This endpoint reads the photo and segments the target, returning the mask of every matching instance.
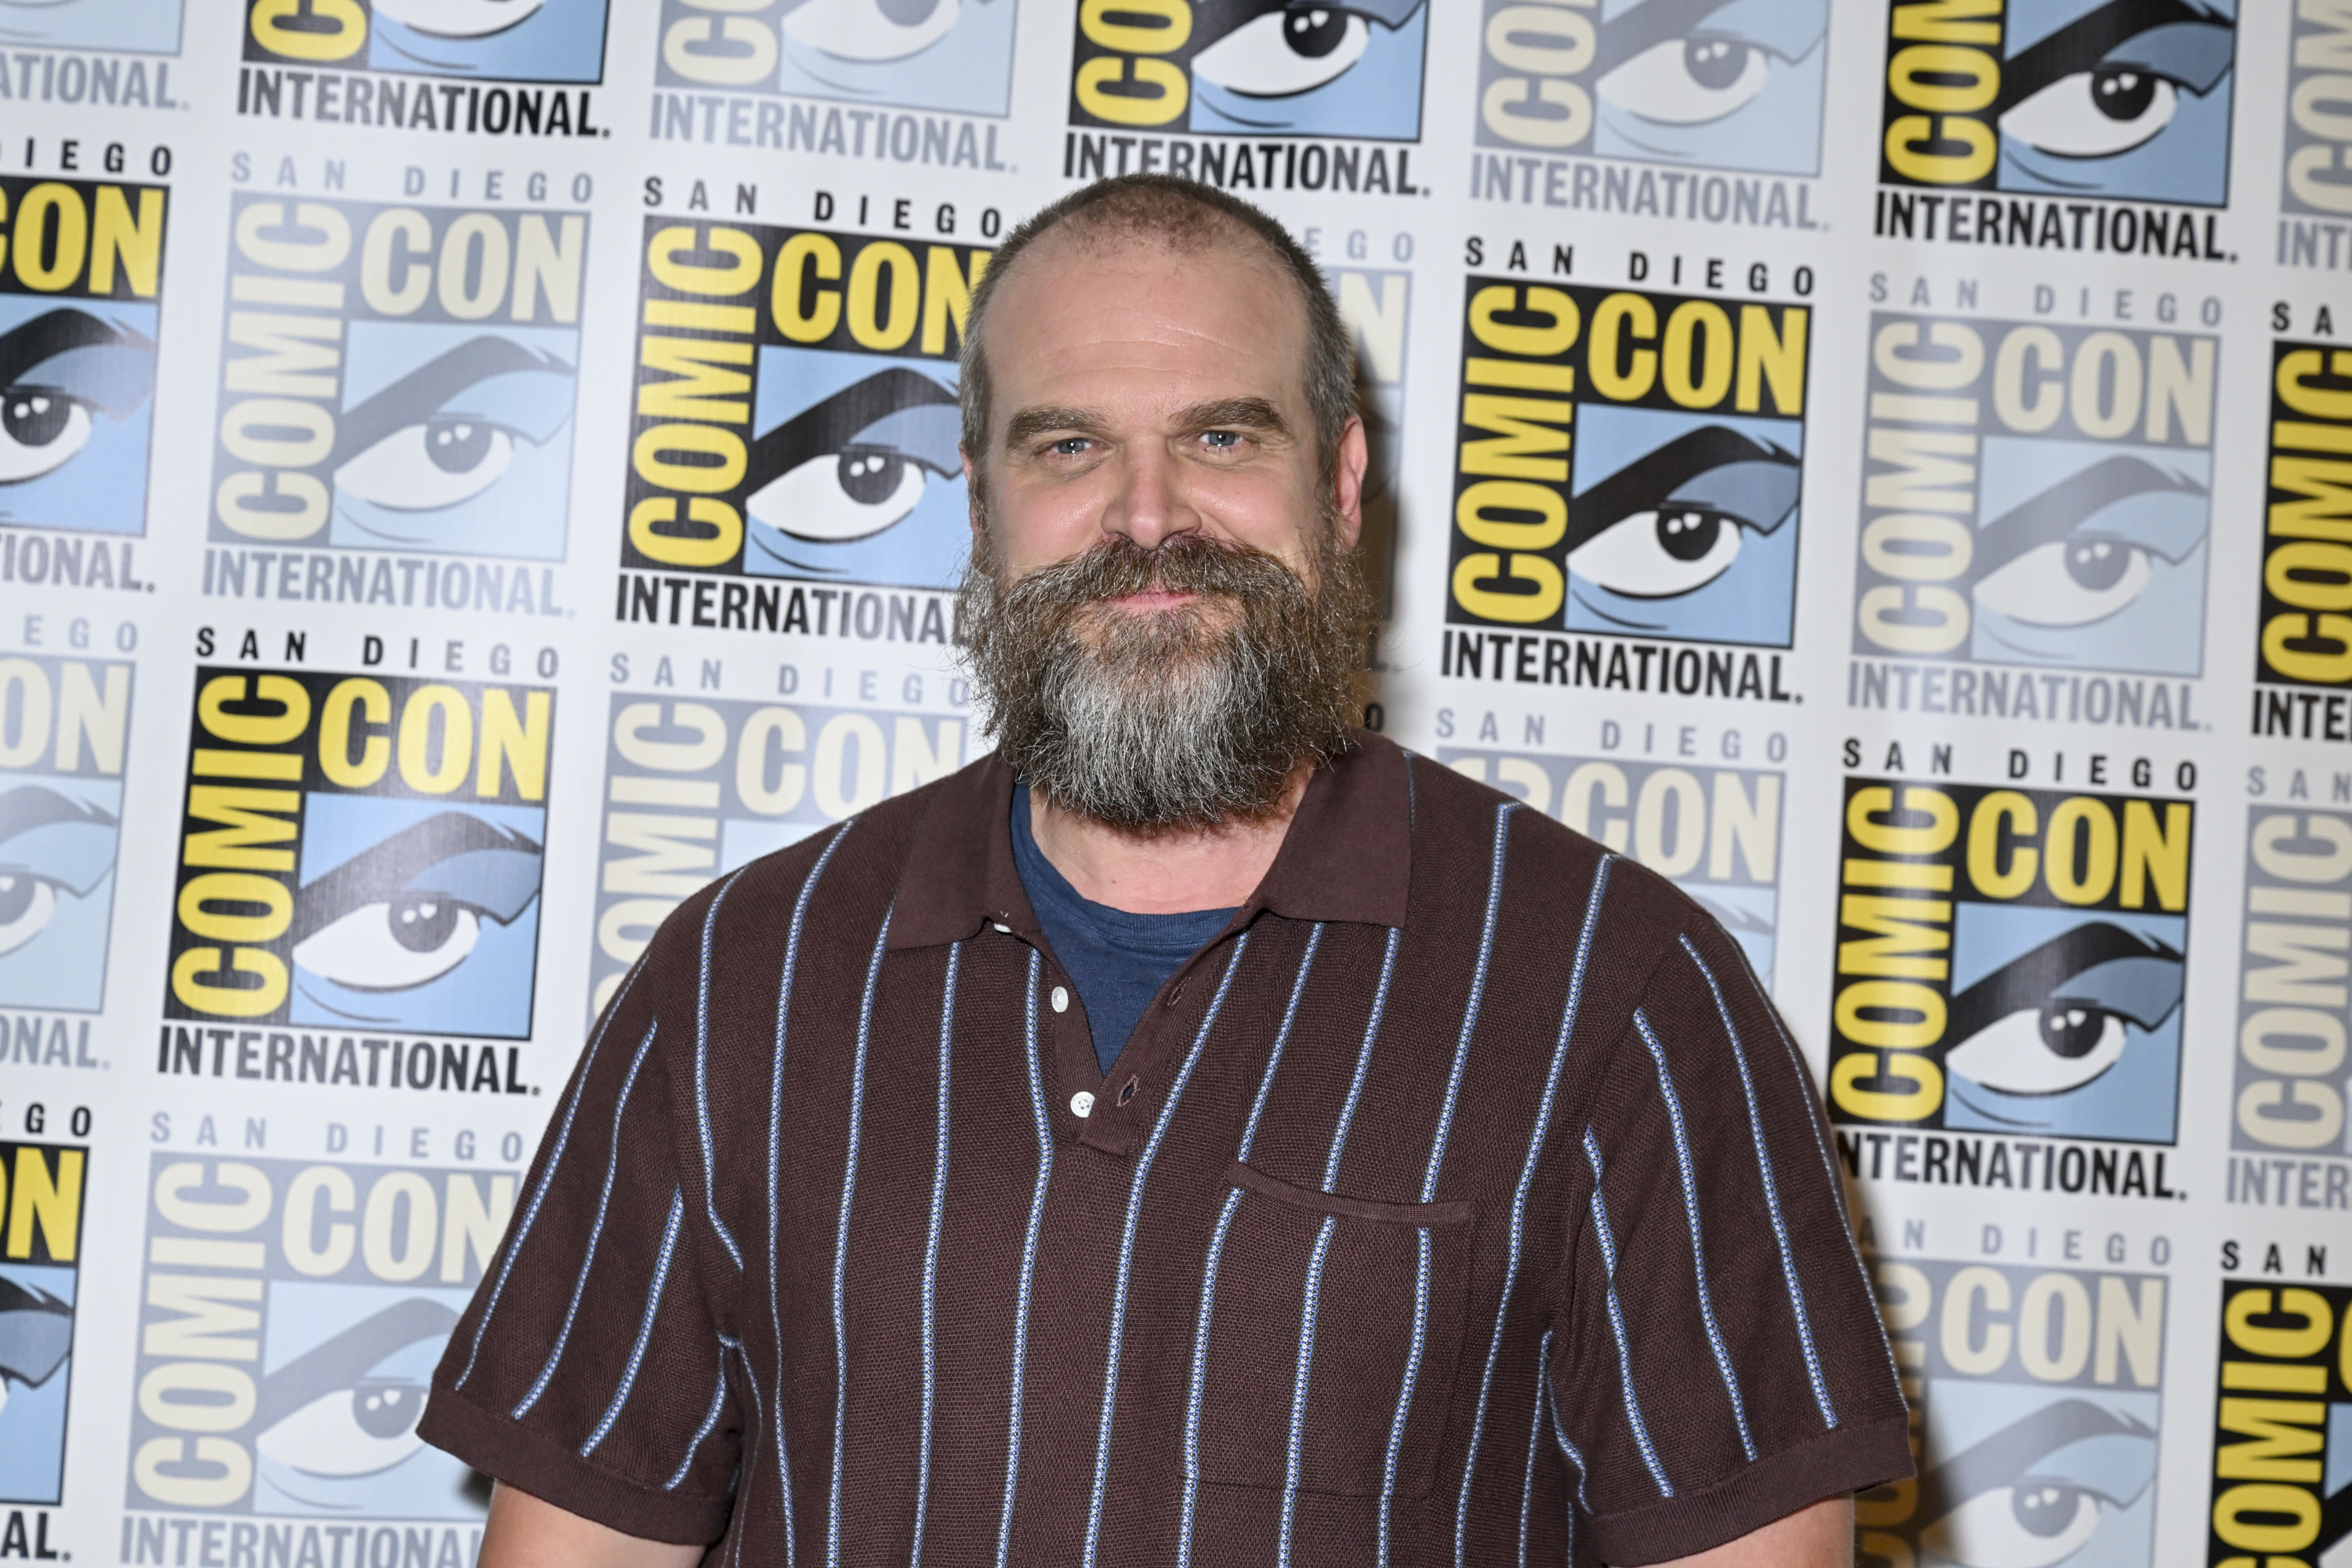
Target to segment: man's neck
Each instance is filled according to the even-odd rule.
[[[1040,850],[1078,893],[1092,901],[1133,913],[1177,913],[1240,906],[1254,893],[1277,855],[1313,769],[1304,763],[1293,773],[1276,811],[1261,819],[1226,824],[1212,829],[1139,837],[1053,806],[1038,790],[1029,792],[1032,831]]]

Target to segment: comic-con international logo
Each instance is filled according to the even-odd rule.
[[[2333,268],[2352,264],[2342,249],[2340,221],[2352,214],[2352,7],[2336,0],[2306,0],[2294,8],[2289,55],[2282,200],[2284,212],[2339,220],[2326,264]],[[2323,226],[2285,217],[2282,223],[2282,260],[2313,266],[2319,260],[2315,240]],[[2290,239],[2310,246],[2307,258]]]
[[[0,1006],[96,1013],[103,1001],[133,680],[131,663],[26,654],[0,658]]]
[[[626,489],[625,566],[935,589],[951,586],[969,551],[969,520],[961,456],[956,362],[970,300],[991,255],[984,248],[766,226],[646,219],[637,374]]]
[[[410,1029],[490,1038],[528,1038],[530,1024],[554,694],[543,688],[368,675],[199,669],[171,940],[166,1016],[215,1022]]]
[[[1475,277],[1467,279],[1447,620],[1457,623],[1787,647],[1792,638],[1810,313],[1808,307]]]
[[[2227,202],[2237,0],[1896,0],[1889,7],[1880,176],[1886,183],[1945,190],[1996,192],[2063,199],[2110,198],[2212,206]]]
[[[2232,1279],[2222,1282],[2219,1384],[2215,1395],[2209,1562],[2221,1568],[2299,1562],[2334,1568],[2345,1560],[2352,1530],[2352,1288]]]
[[[0,176],[0,524],[112,534],[143,533],[167,195],[163,187]]]
[[[1846,782],[1828,1100],[1836,1121],[2167,1144],[2175,1137],[2193,806],[2180,800],[1851,778]]]
[[[1641,0],[1601,9],[1511,0],[1486,0],[1478,89],[1477,142],[1484,146],[1544,153],[1575,153],[1656,163],[1797,175],[1818,173],[1829,0]]]
[[[2298,805],[2281,808],[2256,802],[2249,814],[2245,903],[2231,1142],[2234,1149],[2284,1157],[2352,1153],[2344,1085],[2348,1019],[2352,1019],[2352,814]],[[2344,1174],[2340,1168],[2327,1172],[2334,1204],[2341,1205]],[[2306,1207],[2324,1202],[2313,1182],[2302,1200]],[[2287,1199],[2283,1173],[2279,1199]]]
[[[1413,141],[1419,137],[1423,60],[1430,8],[1425,0],[1355,0],[1334,5],[1300,0],[1087,0],[1077,7],[1069,123],[1090,129],[1259,136],[1307,136]]]
[[[598,882],[591,1011],[600,1012],[667,915],[711,879],[891,796],[952,773],[967,761],[968,728],[963,719],[812,704],[721,700],[668,700],[615,693],[612,700],[602,856]]]
[[[467,1468],[416,1436],[432,1370],[513,1213],[517,1181],[511,1173],[266,1159],[197,1159],[159,1152],[152,1161],[126,1491],[131,1510],[295,1520],[288,1561],[310,1562],[377,1520],[480,1521]],[[466,1530],[411,1530],[408,1562],[471,1562]],[[125,1522],[126,1562],[165,1562],[142,1542],[166,1540],[167,1521],[139,1511]],[[364,1539],[352,1559],[402,1561],[399,1531],[384,1545]]]
[[[1872,1268],[1917,1441],[1917,1480],[1863,1493],[1856,1499],[1857,1561],[1867,1568],[1909,1568],[1916,1563],[1972,1568],[2144,1568],[2157,1558],[2154,1551],[2168,1281],[2158,1275],[1908,1258],[1876,1260]]]
[[[663,0],[657,86],[710,88],[1000,116],[1008,112],[1017,0]]]
[[[2273,345],[2257,680],[2271,686],[2344,689],[2352,686],[2352,350],[2326,343],[2279,341]],[[2282,691],[2256,694],[2255,732],[2311,735],[2308,701],[2298,729],[2292,693]],[[2333,720],[2333,739],[2342,738],[2341,717]]]
[[[75,1324],[87,1156],[79,1148],[0,1141],[0,1183],[7,1187],[5,1211],[0,1211],[0,1501],[53,1505],[60,1501]]]
[[[1780,772],[1440,746],[1433,754],[1454,769],[1523,800],[1529,809],[1549,816],[1668,879],[1699,903],[1738,942],[1757,974],[1771,984],[1777,934],[1777,870],[1784,779]]]
[[[245,60],[279,65],[516,81],[594,83],[601,79],[607,0],[246,0]]]
[[[2183,331],[1874,314],[1853,648],[1858,654],[2189,676],[2200,672],[2218,352],[2214,337]]]
[[[232,249],[209,536],[230,544],[355,548],[560,560],[563,557],[587,219],[583,214],[326,201],[242,195],[231,206]]]

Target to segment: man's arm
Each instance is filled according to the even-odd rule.
[[[691,1568],[702,1559],[707,1548],[651,1541],[621,1533],[500,1482],[494,1488],[485,1535],[478,1561],[478,1568]],[[1785,1521],[1748,1539],[1753,1541],[1790,1522]],[[1747,1544],[1744,1540],[1719,1550],[1727,1552]],[[1756,1563],[1779,1563],[1781,1559],[1756,1559]]]
[[[1748,1534],[1709,1550],[1662,1564],[1657,1568],[1851,1568],[1853,1559],[1854,1523],[1852,1496],[1841,1494],[1801,1509]]]

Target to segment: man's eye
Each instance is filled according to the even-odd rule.
[[[1074,457],[1082,455],[1091,444],[1086,437],[1066,437],[1053,443],[1050,450],[1058,456]]]
[[[1602,100],[1612,106],[1664,124],[1704,124],[1725,117],[1754,99],[1766,86],[1771,68],[1765,50],[1738,39],[1713,35],[1658,42],[1607,72],[1596,85]]]
[[[2000,132],[2044,153],[2068,158],[2101,158],[2126,152],[2151,140],[2169,123],[2178,109],[2179,89],[2174,82],[2143,70],[2103,68],[2072,73],[2049,84],[2007,110],[2000,119]]]
[[[396,510],[436,510],[473,499],[495,484],[512,461],[516,439],[508,430],[471,417],[436,417],[395,430],[344,462],[333,476],[339,488],[362,500]]]
[[[1692,592],[1722,575],[1738,558],[1743,531],[1738,521],[1724,512],[1670,503],[1658,509],[1630,514],[1570,552],[1569,564],[1571,574],[1613,593],[1638,598],[1671,597]]]
[[[1219,430],[1207,432],[1202,437],[1202,443],[1213,449],[1227,450],[1237,448],[1243,444],[1244,437],[1238,432]]]
[[[1365,52],[1370,38],[1365,20],[1336,6],[1297,5],[1284,10],[1263,15],[1222,37],[1193,58],[1192,69],[1199,78],[1240,96],[1271,98],[1295,96],[1322,88],[1347,72]]]
[[[24,946],[49,924],[57,909],[57,889],[50,882],[21,871],[0,873],[0,954]]]
[[[2028,625],[2055,627],[2084,626],[2112,616],[2136,602],[2147,588],[2153,574],[2147,551],[2111,537],[2084,536],[2050,542],[2022,553],[1980,580],[1972,590],[1975,599],[1986,609]]]
[[[0,394],[0,484],[37,479],[63,466],[87,443],[93,429],[89,411],[83,404],[56,393],[14,388]]]
[[[842,542],[875,534],[906,518],[922,500],[929,481],[925,469],[901,454],[883,447],[855,447],[811,458],[773,479],[748,499],[745,510],[756,521],[794,537],[819,542]]]
[[[475,910],[442,897],[412,895],[362,906],[316,931],[297,945],[293,954],[297,965],[349,989],[383,992],[410,989],[432,982],[457,967],[472,951],[480,934],[480,917]]]

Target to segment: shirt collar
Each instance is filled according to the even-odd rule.
[[[1238,926],[1262,909],[1288,919],[1403,926],[1410,882],[1412,795],[1408,753],[1378,735],[1359,731],[1349,752],[1315,770],[1273,866],[1235,920]],[[917,826],[897,896],[887,946],[896,951],[964,940],[992,922],[1034,936],[1038,928],[1014,865],[1008,822],[1015,774],[993,753],[940,784]]]

